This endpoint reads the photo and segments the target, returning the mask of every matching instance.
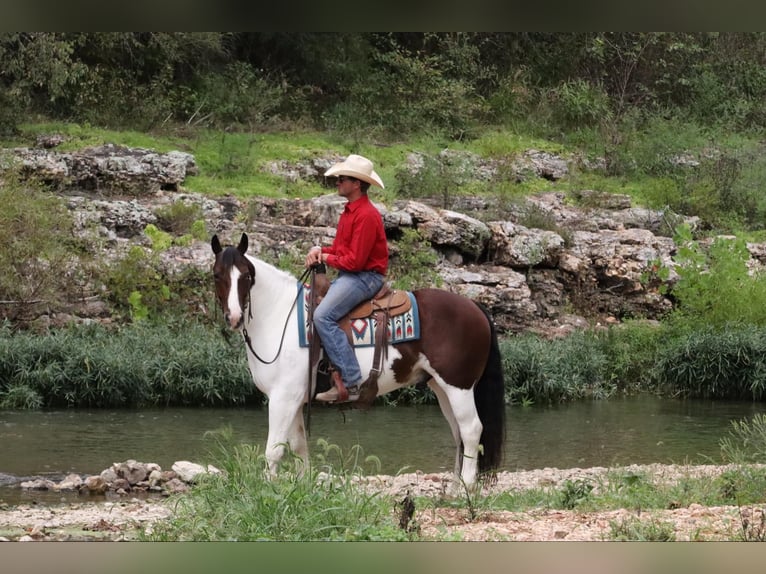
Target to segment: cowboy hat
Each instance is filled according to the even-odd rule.
[[[384,189],[384,184],[379,176],[373,169],[373,163],[365,157],[351,153],[344,161],[334,164],[323,174],[327,177],[345,175],[364,181]]]

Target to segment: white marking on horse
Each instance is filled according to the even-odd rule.
[[[240,306],[238,290],[238,281],[241,275],[241,273],[236,266],[232,266],[230,273],[230,286],[227,304],[229,311],[229,322],[233,329],[234,328],[239,325],[242,319],[243,311]]]

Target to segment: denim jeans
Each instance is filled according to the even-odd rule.
[[[336,279],[331,284],[327,293],[314,312],[314,325],[329,359],[340,372],[346,386],[354,386],[363,382],[361,370],[353,348],[349,342],[346,333],[338,326],[338,321],[360,303],[374,296],[384,284],[385,276],[373,271],[366,271],[351,273],[341,271]]]

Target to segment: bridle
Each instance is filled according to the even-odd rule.
[[[285,338],[287,327],[289,323],[291,313],[295,307],[301,293],[298,289],[296,295],[286,316],[281,335],[278,349],[274,357],[268,361],[262,358],[254,349],[252,345],[252,341],[247,331],[247,323],[243,324],[242,334],[247,347],[254,357],[260,362],[267,365],[272,364],[279,358],[282,350]],[[256,283],[256,279],[255,270],[253,269],[249,288],[246,296],[245,305],[247,307],[248,323],[253,319],[252,315],[251,292]],[[305,270],[298,280],[299,283],[303,283],[310,276],[311,268]]]

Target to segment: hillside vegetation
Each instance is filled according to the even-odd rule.
[[[766,240],[766,197],[761,193],[766,173],[762,142],[766,119],[766,33],[387,33],[373,34],[193,33],[1,33],[0,124],[4,147],[33,145],[38,135],[64,134],[63,150],[105,143],[192,152],[200,171],[184,183],[187,190],[209,195],[308,197],[327,192],[318,182],[289,182],[263,169],[267,163],[356,152],[373,158],[387,187],[378,199],[437,197],[446,207],[457,196],[489,195],[502,204],[542,190],[564,191],[573,203],[584,188],[632,195],[632,203],[700,219],[696,229],[676,228],[681,279],[672,293],[676,309],[657,328],[634,320],[609,330],[578,333],[563,341],[543,341],[525,335],[504,340],[508,402],[545,403],[648,389],[714,398],[762,398],[766,380],[762,349],[766,346],[766,290],[761,276],[745,267],[744,242]],[[213,357],[221,340],[188,303],[195,293],[210,293],[209,278],[191,275],[172,285],[158,272],[151,255],[136,251],[107,269],[97,264],[58,274],[73,253],[87,261],[88,249],[71,234],[71,215],[44,184],[31,183],[6,170],[0,190],[0,264],[14,273],[0,275],[0,313],[7,320],[0,337],[12,343],[0,345],[0,406],[32,408],[49,405],[242,404],[250,393],[243,359],[227,382],[216,379],[214,365],[177,361],[132,371],[120,349],[127,340],[137,356],[173,346],[166,339],[177,335],[179,348],[194,348],[198,357]],[[101,283],[119,310],[108,337],[96,327],[33,336],[20,332],[12,303],[20,298],[53,300],[85,283]],[[439,153],[447,148],[502,160],[532,148],[583,159],[600,167],[571,173],[564,181],[524,180],[501,173],[490,182],[462,181]],[[206,237],[194,213],[165,213],[176,240]],[[421,153],[428,163],[415,178],[401,167],[410,152]],[[188,340],[189,322],[200,323],[214,344]],[[392,401],[434,400],[430,396],[407,391]],[[155,241],[166,237],[147,228]]]

